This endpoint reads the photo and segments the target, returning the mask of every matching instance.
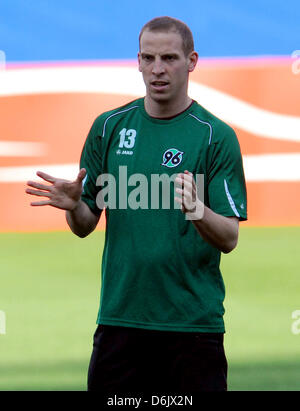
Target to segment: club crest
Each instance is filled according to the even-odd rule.
[[[182,161],[184,152],[179,150],[175,148],[171,148],[167,150],[166,150],[163,155],[163,161],[161,165],[166,166],[164,167],[172,168],[178,166]]]

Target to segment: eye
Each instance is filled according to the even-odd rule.
[[[142,55],[142,59],[147,62],[149,62],[153,59],[151,55]]]
[[[173,55],[168,55],[164,56],[164,59],[168,61],[172,61],[175,60],[175,56]]]

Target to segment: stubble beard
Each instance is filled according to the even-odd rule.
[[[153,91],[149,85],[146,95],[146,99],[148,106],[152,106],[156,110],[154,111],[166,112],[175,108],[176,112],[176,107],[178,103],[182,102],[182,100],[188,98],[186,85],[184,85],[183,90],[172,91],[172,89],[167,92],[161,92],[161,93]]]

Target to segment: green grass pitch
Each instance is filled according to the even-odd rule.
[[[100,292],[100,265],[105,233],[97,231],[85,239],[79,239],[69,232],[33,233],[0,233],[0,310],[6,314],[5,334],[0,334],[0,390],[86,390],[87,370],[91,352]],[[300,227],[260,228],[241,227],[238,248],[231,253],[222,257],[222,271],[226,287],[225,314],[226,333],[225,346],[229,365],[228,376],[228,390],[300,390],[300,334],[292,333],[292,312],[300,309],[300,255],[299,251],[300,237]]]

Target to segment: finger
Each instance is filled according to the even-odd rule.
[[[193,175],[192,173],[186,170],[185,171],[183,175],[183,179],[186,181],[190,181],[194,180]]]
[[[181,188],[182,186],[185,190],[192,191],[193,187],[193,182],[189,180],[175,180],[180,186]]]
[[[176,176],[175,181],[178,185],[183,186],[184,182],[184,181],[181,177],[177,177]]]
[[[191,205],[189,204],[193,203],[193,201],[192,194],[190,192],[184,191],[183,192],[182,196],[184,204],[187,205]]]
[[[87,173],[85,168],[82,168],[79,172],[77,177],[76,182],[81,183],[85,177]]]
[[[186,176],[185,174],[178,174],[176,178],[175,177],[175,182],[182,186],[186,183],[184,182],[191,181],[191,178]]]
[[[30,189],[26,189],[26,193],[32,195],[48,197],[50,198],[52,194],[48,193],[44,191]]]
[[[197,189],[195,181],[192,174],[190,173],[184,175],[184,179],[183,186],[194,193],[196,193]]]
[[[181,212],[186,213],[188,211],[184,205],[183,200],[183,199],[184,198],[180,197],[175,196],[174,199],[176,202],[180,204],[180,208]]]
[[[49,200],[45,200],[47,201],[32,202],[29,204],[32,206],[42,206],[51,205],[51,201]]]
[[[56,179],[56,178],[45,173],[40,171],[36,171],[38,172],[36,174],[40,177],[46,181],[51,182],[49,183],[54,183]]]
[[[191,173],[187,172],[188,173],[184,173],[183,176],[184,181],[192,181],[193,179],[193,175]]]
[[[175,190],[180,196],[181,197],[175,196],[175,201],[176,201],[181,204],[184,208],[184,209],[189,210],[191,205],[192,206],[194,205],[191,193],[186,191],[179,188],[178,188]]]
[[[182,210],[183,212],[192,211],[195,207],[195,202],[193,197],[193,193],[190,191],[186,190],[186,188],[182,189],[180,188],[176,188],[175,191],[181,196],[179,197],[175,196],[175,201],[176,201],[182,205]]]
[[[43,190],[50,191],[50,190],[52,186],[43,184],[36,182],[32,181],[28,181],[27,184],[28,186],[39,189]]]

